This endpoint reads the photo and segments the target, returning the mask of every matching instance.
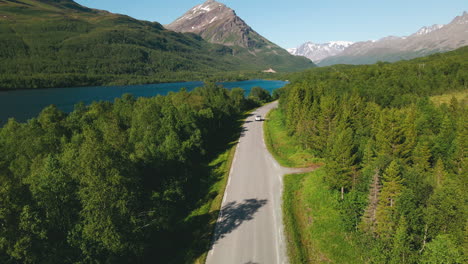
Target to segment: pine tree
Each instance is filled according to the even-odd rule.
[[[392,238],[394,234],[396,229],[397,219],[397,204],[398,198],[402,192],[402,179],[401,181],[399,166],[395,159],[390,164],[385,171],[383,175],[383,182],[376,213],[376,232],[379,237],[386,241]]]
[[[335,120],[337,113],[337,101],[335,96],[323,96],[320,101],[320,114],[318,117],[318,130],[321,142],[322,142],[322,151],[325,150],[326,144],[333,132],[336,125],[336,120]]]
[[[412,151],[416,145],[417,141],[417,134],[415,122],[416,118],[416,109],[413,105],[412,107],[406,110],[407,114],[403,124],[402,127],[402,132],[404,135],[404,142],[402,143],[401,150],[401,154],[400,152],[401,158],[403,158],[406,162],[410,159]]]
[[[410,263],[410,244],[408,232],[408,225],[405,217],[403,215],[399,221],[398,226],[396,230],[395,235],[393,239],[393,243],[391,255],[391,259],[390,263],[396,263],[394,264],[405,263]]]
[[[404,136],[404,131],[402,125],[402,121],[397,110],[395,108],[390,110],[382,111],[377,129],[376,138],[376,142],[378,143],[377,148],[379,156],[385,157],[393,159],[401,157],[402,145],[405,139]]]
[[[456,134],[455,126],[453,122],[449,116],[445,116],[442,123],[440,130],[436,138],[434,146],[432,150],[436,159],[441,158],[445,161],[443,162],[449,161],[453,154],[455,147],[453,144]]]
[[[429,144],[427,141],[423,141],[418,143],[413,152],[411,158],[413,166],[419,173],[423,173],[427,172],[430,168],[430,162],[431,154],[429,146]]]
[[[340,126],[337,130],[335,136],[332,136],[329,143],[330,149],[327,155],[327,163],[326,167],[327,174],[326,179],[333,188],[340,189],[341,193],[341,199],[344,199],[344,191],[348,189],[352,186],[353,178],[353,167],[355,156],[353,142],[353,133],[351,129]]]
[[[466,173],[466,169],[468,165],[468,152],[467,154],[468,146],[468,114],[466,110],[461,110],[461,114],[458,120],[458,126],[456,136],[454,142],[454,150],[453,157],[451,162],[455,173],[459,175]],[[464,177],[465,181],[468,179],[468,177]]]
[[[432,178],[431,180],[432,186],[436,187],[434,188],[439,188],[443,183],[447,176],[447,174],[445,170],[443,162],[441,158],[440,157],[437,161],[432,174]]]
[[[368,139],[363,152],[362,165],[362,167],[365,167],[373,163],[376,157],[375,156],[375,141],[372,139]]]

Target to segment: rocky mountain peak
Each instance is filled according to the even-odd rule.
[[[460,16],[455,17],[455,19],[450,23],[453,24],[468,24],[468,15],[467,11],[464,11],[462,15]]]
[[[201,4],[193,7],[182,16],[170,24],[165,26],[167,29],[179,32],[189,32],[197,34],[209,42],[231,46],[239,46],[254,49],[263,47],[272,43],[265,39],[257,33],[240,18],[236,15],[235,11],[225,5],[214,0],[209,0]]]

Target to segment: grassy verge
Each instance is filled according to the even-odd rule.
[[[289,136],[282,121],[282,112],[277,109],[273,109],[267,116],[264,128],[264,137],[269,151],[282,166],[287,167],[308,167],[320,163],[320,159],[315,158],[314,155],[306,150],[303,150],[299,143],[293,138]]]
[[[229,175],[232,162],[234,157],[236,146],[230,147],[230,149],[218,156],[215,160],[210,163],[210,167],[213,169],[213,173],[221,176],[217,182],[213,184],[210,190],[210,194],[216,194],[214,195],[208,195],[212,197],[206,201],[201,207],[196,210],[188,217],[187,222],[202,216],[208,216],[208,222],[200,227],[200,229],[194,231],[194,237],[198,237],[199,241],[194,241],[193,246],[188,253],[189,260],[185,263],[195,263],[200,264],[205,263],[208,251],[213,235],[214,229],[218,216]],[[200,256],[200,249],[203,253]]]
[[[459,91],[430,97],[431,100],[434,104],[439,105],[444,104],[442,103],[450,104],[451,99],[454,97],[458,100],[458,102],[464,105],[468,104],[468,90],[463,90],[465,91]]]
[[[283,206],[285,229],[288,244],[287,248],[291,264],[300,263],[364,263],[367,258],[358,243],[359,239],[345,230],[338,207],[337,192],[330,190],[323,180],[325,173],[323,169],[318,170],[307,174],[297,175],[285,175],[284,186]]]
[[[224,194],[235,153],[238,139],[240,135],[240,129],[248,116],[253,110],[244,113],[243,118],[239,119],[236,126],[239,130],[237,134],[233,136],[234,141],[230,143],[230,147],[213,159],[208,166],[209,178],[217,180],[210,182],[210,187],[205,198],[198,208],[193,211],[185,220],[185,232],[190,233],[186,239],[190,241],[188,247],[186,247],[185,252],[181,252],[183,259],[176,259],[171,263],[187,263],[204,264],[210,247],[215,229],[216,223],[221,207]]]

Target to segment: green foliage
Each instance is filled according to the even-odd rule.
[[[376,231],[377,235],[383,240],[388,240],[392,238],[396,230],[397,224],[397,202],[402,191],[402,183],[398,166],[394,159],[390,164],[384,173],[383,178],[383,185],[381,191],[379,195],[379,201],[376,212],[376,220],[377,224]]]
[[[452,264],[463,263],[463,258],[457,245],[453,243],[452,239],[451,239],[450,235],[438,235],[434,240],[427,244],[427,248],[424,252],[421,263],[430,264]]]
[[[266,122],[264,126],[264,136],[266,144],[270,152],[281,165],[287,167],[309,167],[319,160],[309,151],[304,149],[296,139],[288,136],[286,128],[283,122],[283,113],[277,109],[273,109],[266,117]]]
[[[312,153],[326,161],[324,178],[326,185],[336,196],[339,201],[342,221],[349,232],[371,238],[363,244],[376,253],[373,261],[380,263],[417,263],[429,257],[422,258],[420,253],[439,236],[449,234],[452,248],[463,248],[466,232],[466,214],[468,201],[462,192],[467,183],[466,170],[467,109],[465,104],[454,98],[447,104],[436,105],[429,100],[428,96],[444,93],[452,94],[457,91],[466,91],[466,80],[468,47],[451,52],[403,62],[360,66],[349,66],[341,65],[310,70],[290,76],[293,82],[281,90],[278,122],[284,124],[292,139],[301,143],[302,149]]]
[[[180,259],[185,259],[182,250],[196,258],[205,251],[210,240],[204,239],[203,249],[188,252],[189,243],[177,244],[177,238],[193,241],[198,239],[196,234],[187,238],[188,226],[205,226],[204,231],[210,234],[213,216],[189,225],[184,222],[188,215],[206,201],[217,195],[210,188],[222,177],[208,164],[211,159],[227,149],[238,133],[237,120],[246,109],[248,100],[244,96],[215,85],[210,85],[190,92],[183,91],[163,96],[136,99],[129,95],[116,99],[114,103],[104,102],[94,103],[89,106],[77,105],[75,111],[67,115],[53,106],[45,108],[37,118],[33,118],[27,123],[18,123],[12,119],[0,130],[0,232],[0,260],[4,263],[87,263],[169,262],[176,256]]]
[[[448,92],[453,93],[457,91],[461,92],[466,89],[468,78],[468,47],[463,47],[453,51],[410,60],[393,63],[354,66],[350,65],[339,65],[316,68],[290,75],[288,79],[296,86],[300,86],[305,90],[312,89],[316,93],[337,94],[357,92],[359,96],[375,102],[384,107],[389,106],[399,107],[417,102],[421,96],[441,95]]]
[[[464,232],[467,216],[467,205],[463,187],[458,180],[449,179],[444,185],[436,189],[427,202],[427,206],[424,217],[428,227],[428,234],[430,238],[434,238],[440,234],[450,234],[454,240],[454,243],[461,244],[465,238]]]
[[[330,137],[334,139],[330,143],[329,151],[327,155],[326,163],[325,170],[326,168],[327,181],[332,188],[341,189],[343,193],[345,189],[349,190],[353,185],[354,168],[353,168],[355,156],[353,152],[354,147],[353,144],[353,132],[351,128],[340,127],[336,130],[335,134]]]
[[[285,175],[284,198],[283,206],[285,227],[288,241],[288,251],[291,263],[321,263],[325,262],[338,263],[369,263],[373,258],[368,248],[363,247],[360,241],[361,239],[355,234],[348,232],[342,220],[337,199],[340,195],[330,190],[324,180],[325,173],[323,169],[318,170],[304,175]]]
[[[252,88],[249,94],[249,99],[250,99],[259,104],[263,104],[272,101],[272,98],[269,91],[260,87],[257,86]]]

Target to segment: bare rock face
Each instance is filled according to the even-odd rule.
[[[272,43],[257,33],[240,18],[236,15],[235,11],[220,3],[213,0],[209,0],[204,3],[196,6],[191,9],[171,24],[164,26],[168,29],[178,32],[189,32],[197,34],[206,40],[212,43],[222,44],[228,46],[238,46],[253,49],[276,45]]]

